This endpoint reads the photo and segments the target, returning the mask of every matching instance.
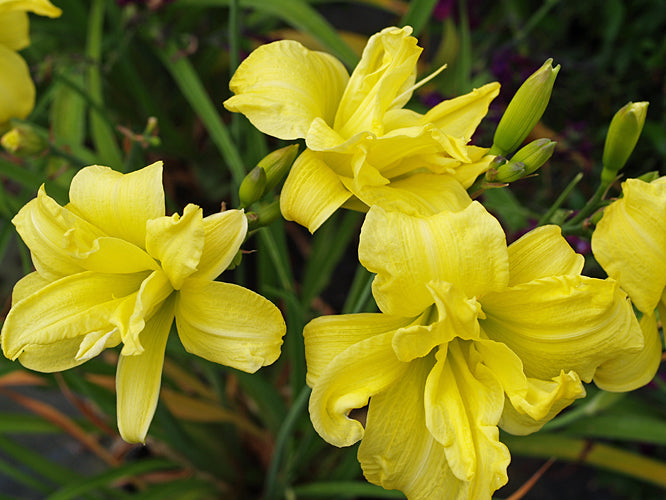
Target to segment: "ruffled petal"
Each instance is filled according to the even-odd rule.
[[[645,385],[653,379],[658,369],[662,359],[662,342],[658,330],[655,314],[646,314],[641,318],[640,325],[644,338],[644,348],[639,352],[625,354],[604,363],[597,370],[594,377],[594,381],[597,386],[606,391],[619,392],[632,391]],[[661,314],[661,318],[666,317]]]
[[[502,386],[507,398],[500,422],[502,429],[513,434],[523,435],[535,432],[576,399],[584,397],[586,393],[579,376],[573,371],[566,373],[562,370],[559,375],[549,380],[543,380],[526,377],[523,370],[523,364],[516,354],[504,344],[490,340],[478,340],[475,345],[485,365],[494,375]]]
[[[459,500],[476,499],[489,499],[492,493],[491,485],[506,483],[506,474],[484,484],[481,480],[463,481],[456,477],[449,467],[445,447],[435,439],[425,425],[425,411],[424,390],[427,377],[434,363],[433,356],[411,362],[407,371],[389,389],[371,398],[368,412],[365,434],[358,450],[358,457],[366,479],[387,489],[399,489],[411,500],[427,500],[442,498]],[[502,460],[508,463],[508,451]],[[496,465],[499,470],[504,462]]]
[[[203,220],[202,209],[195,205],[189,203],[184,209],[182,217],[177,214],[157,218],[150,220],[146,223],[146,249],[148,253],[160,261],[162,268],[169,278],[174,289],[180,289],[185,279],[196,271],[203,251],[205,235]]]
[[[628,294],[638,309],[645,313],[652,313],[660,300],[666,284],[666,226],[663,222],[666,218],[666,183],[655,182],[647,183],[637,179],[629,179],[622,184],[624,196],[604,209],[604,214],[593,234],[591,244],[595,257],[610,277],[618,281],[620,285]]]
[[[412,323],[413,319],[377,313],[361,313],[357,314],[320,316],[307,323],[303,331],[307,369],[306,382],[311,388],[317,383],[322,373],[333,359],[348,348],[357,343],[380,334],[398,330]]]
[[[408,26],[403,28],[389,27],[370,37],[364,51],[360,62],[352,73],[338,108],[333,128],[346,138],[351,137],[360,131],[369,131],[377,135],[383,135],[383,116],[389,109],[400,108],[410,100],[416,76],[416,64],[422,49],[417,46],[417,40],[410,36],[412,28]]]
[[[425,418],[427,428],[444,449],[449,467],[459,480],[479,483],[479,489],[488,488],[483,496],[487,498],[507,481],[506,469],[510,461],[509,451],[499,440],[499,430],[497,426],[502,413],[504,398],[502,387],[490,369],[483,364],[473,342],[456,340],[448,344],[448,349],[440,348],[436,355],[437,360],[427,379],[425,387]]]
[[[349,78],[347,71],[339,61],[329,54],[308,50],[299,43],[291,40],[283,40],[261,46],[252,52],[240,65],[231,79],[229,86],[234,95],[223,103],[229,111],[243,113],[256,128],[266,134],[285,140],[304,138],[313,120],[318,117],[332,125],[337,107]]]
[[[192,278],[198,278],[212,280],[221,274],[232,262],[245,238],[247,231],[247,218],[242,210],[228,210],[203,218],[204,236],[204,243],[203,248],[196,272],[191,275]]]
[[[130,273],[159,268],[158,264],[142,249],[124,240],[106,236],[101,230],[60,205],[46,194],[42,185],[39,190],[37,197],[26,204],[17,214],[12,221],[23,240],[31,251],[33,262],[37,271],[46,278],[55,279],[87,270],[105,273]]]
[[[70,204],[66,207],[110,236],[126,240],[141,248],[145,248],[146,224],[148,220],[164,216],[165,212],[164,192],[162,186],[162,162],[159,161],[140,170],[126,174],[122,174],[107,167],[93,166],[82,169],[74,176],[70,188]]]
[[[641,349],[643,345],[642,333],[625,294],[614,281],[567,275],[537,280],[510,288],[500,293],[491,293],[479,299],[487,318],[480,320],[481,327],[491,339],[506,344],[523,362],[526,376],[549,381],[563,371],[575,370],[583,381],[590,382],[599,366],[609,360]]]
[[[29,20],[26,11],[11,11],[0,15],[0,44],[14,51],[20,50],[26,47],[30,44],[29,29]]]
[[[263,297],[238,285],[204,280],[188,279],[180,290],[176,307],[176,321],[180,340],[187,351],[214,362],[252,373],[261,367],[271,364],[279,357],[282,338],[286,331],[286,327],[280,311],[275,305]]]
[[[352,445],[363,437],[364,429],[360,422],[349,417],[350,410],[365,407],[370,397],[388,388],[403,375],[409,364],[397,360],[390,343],[394,332],[390,331],[372,336],[351,345],[331,360],[322,371],[313,387],[309,404],[310,417],[315,430],[328,442],[339,447]]]
[[[345,188],[337,174],[315,153],[306,149],[297,159],[293,165],[284,184],[280,197],[280,209],[285,219],[294,221],[306,227],[312,232],[316,231],[345,201],[351,197],[351,193]]]
[[[367,215],[361,231],[359,250],[359,259],[368,270],[377,274],[373,283],[373,294],[382,312],[410,317],[417,316],[435,301],[426,285],[431,281],[449,282],[470,298],[495,290],[501,290],[508,281],[508,258],[503,230],[497,221],[476,201],[459,212],[444,212],[425,218],[418,218],[395,212],[388,212],[378,207],[371,208]]]
[[[127,296],[132,296],[146,277],[146,273],[122,274],[111,275],[88,272],[83,272],[54,282],[40,289],[14,305],[8,314],[2,329],[2,348],[5,356],[13,360],[20,356],[22,351],[29,345],[42,345],[46,346],[91,333],[108,332],[117,329],[118,325],[113,323],[112,318],[116,310]]]
[[[121,354],[118,364],[116,378],[117,406],[117,418],[119,431],[122,438],[129,443],[143,443],[154,414],[159,397],[165,349],[169,333],[173,322],[174,306],[174,300],[167,300],[146,324],[145,328],[141,335],[141,342],[146,349],[142,354],[129,356]]]
[[[509,255],[510,276],[509,287],[545,277],[568,275],[580,275],[584,265],[584,256],[574,253],[574,251],[562,236],[560,226],[549,225],[536,228],[523,236],[508,247]]]
[[[0,14],[4,15],[8,12],[17,10],[22,11],[28,11],[38,15],[47,16],[52,18],[60,16],[62,12],[59,8],[55,7],[50,1],[46,0],[3,0],[0,4]]]
[[[2,79],[0,79],[0,125],[4,124],[12,118],[25,119],[33,109],[35,100],[35,88],[31,78],[28,66],[22,57],[14,51],[0,44],[0,75],[2,75]]]
[[[440,129],[444,133],[454,137],[461,138],[464,142],[468,142],[479,124],[488,112],[488,108],[493,99],[499,94],[500,84],[495,81],[469,93],[440,103],[428,111],[422,118],[422,123],[431,123]]]

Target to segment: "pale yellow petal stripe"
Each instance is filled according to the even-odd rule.
[[[403,375],[408,365],[398,360],[393,351],[391,344],[393,331],[378,334],[351,345],[330,361],[317,379],[312,391],[309,404],[310,417],[315,430],[328,442],[336,446],[350,446],[362,438],[364,430],[360,422],[349,417],[349,412],[353,409],[362,408],[367,404],[370,397],[386,389]]]
[[[317,154],[309,150],[305,150],[296,160],[284,184],[280,197],[280,208],[285,219],[295,221],[308,228],[312,232],[316,231],[347,199],[351,197],[351,193],[344,187],[339,178]]]
[[[503,230],[497,221],[476,201],[459,212],[445,212],[426,218],[418,218],[373,207],[368,213],[361,232],[359,248],[359,259],[368,270],[377,274],[373,284],[373,294],[381,310],[387,313],[414,317],[422,312],[435,301],[426,284],[432,281],[445,281],[452,284],[470,298],[495,290],[501,290],[508,281],[508,257]]]
[[[229,86],[234,95],[223,103],[229,111],[243,113],[257,129],[269,135],[287,140],[291,140],[305,137],[312,121],[318,117],[332,125],[337,107],[349,77],[345,68],[337,59],[326,53],[308,50],[299,43],[291,40],[284,40],[260,46],[241,63],[231,80]]]
[[[545,277],[567,275],[580,275],[584,265],[584,259],[582,255],[576,254],[561,234],[560,226],[550,225],[537,228],[524,235],[508,247],[510,275],[509,287]]]
[[[306,383],[312,388],[317,383],[321,374],[335,357],[351,346],[361,341],[380,334],[398,330],[410,324],[412,319],[378,313],[361,313],[357,314],[320,316],[314,319],[305,326],[303,332],[307,365]]]
[[[499,431],[497,427],[503,408],[504,396],[502,387],[490,369],[482,364],[482,360],[473,342],[457,339],[448,344],[448,349],[441,348],[436,354],[436,362],[427,379],[425,387],[425,419],[428,430],[444,448],[448,464],[455,476],[462,481],[474,481],[489,488],[489,494],[507,481],[506,468],[510,460],[509,451],[499,440]]]
[[[594,381],[597,386],[606,391],[619,392],[632,391],[645,385],[653,379],[662,360],[662,343],[657,326],[655,314],[646,314],[641,318],[640,326],[644,336],[645,345],[642,350],[636,353],[625,354],[604,363],[599,367],[594,377]],[[662,321],[665,316],[661,315]]]
[[[205,234],[203,220],[202,209],[195,205],[189,203],[184,209],[182,217],[176,214],[170,217],[161,217],[149,220],[146,224],[146,251],[160,261],[162,268],[169,278],[174,289],[180,289],[185,279],[196,271],[203,251]]]
[[[659,301],[666,284],[666,184],[662,183],[647,183],[637,179],[630,179],[623,183],[623,197],[604,209],[604,214],[593,234],[591,242],[594,256],[610,277],[614,278],[628,294],[638,309],[645,313],[652,313]]]
[[[170,299],[166,301],[151,319],[147,322],[141,337],[141,342],[146,349],[142,354],[130,356],[121,355],[118,364],[116,376],[117,408],[117,418],[120,435],[128,443],[143,443],[158,403],[166,343],[173,320],[174,300]]]
[[[51,17],[57,17],[61,15],[62,11],[47,0],[2,0],[0,3],[0,14],[3,15],[8,12],[17,10],[28,11],[40,15]]]
[[[2,77],[0,80],[0,125],[4,124],[12,118],[17,118],[22,119],[27,117],[33,109],[35,100],[35,88],[30,75],[29,69],[25,61],[19,54],[3,45],[0,45],[0,74]]]
[[[26,47],[30,44],[29,29],[29,20],[26,11],[9,11],[4,14],[0,14],[0,44],[12,50],[17,51]]]
[[[482,297],[480,301],[487,318],[480,320],[481,327],[491,339],[506,344],[523,362],[526,376],[547,380],[559,375],[562,370],[577,372],[583,381],[590,382],[599,365],[619,355],[639,351],[643,345],[642,334],[626,296],[613,281],[568,275],[537,280]]]
[[[271,364],[279,357],[282,340],[286,327],[281,314],[277,307],[265,298],[251,291],[237,285],[189,278],[179,292],[176,308],[176,319],[178,332],[181,342],[187,351],[214,362],[252,373],[261,367]]]
[[[204,245],[196,272],[191,275],[192,278],[208,279],[213,280],[223,272],[230,264],[236,255],[245,238],[247,231],[247,218],[242,210],[229,210],[211,215],[203,219],[204,235]]]
[[[15,359],[28,344],[48,345],[94,332],[108,332],[118,327],[110,319],[125,297],[136,292],[147,273],[121,274],[102,274],[90,272],[83,272],[62,279],[40,289],[14,305],[7,316],[2,331],[2,348],[6,358]]]
[[[94,166],[84,168],[75,175],[70,186],[70,203],[67,207],[81,217],[96,226],[109,236],[117,237],[128,241],[141,248],[145,248],[146,228],[146,221],[165,215],[165,205],[162,184],[162,162],[160,161],[140,170],[126,174],[115,171],[108,167]]]

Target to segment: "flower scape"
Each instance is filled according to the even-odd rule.
[[[284,337],[287,360],[275,364],[273,381],[239,378],[253,396],[237,397],[237,383],[220,391],[231,400],[250,400],[241,418],[222,408],[224,424],[265,412],[279,414],[275,441],[249,423],[241,428],[269,471],[261,498],[278,498],[279,481],[285,481],[284,497],[297,498],[298,489],[287,485],[291,472],[276,472],[300,411],[313,436],[293,446],[301,466],[316,434],[338,449],[355,446],[362,474],[375,490],[399,490],[409,499],[488,499],[507,482],[511,453],[500,432],[516,436],[533,435],[588,393],[617,395],[642,388],[654,379],[662,360],[661,322],[666,314],[666,177],[626,178],[619,199],[604,200],[633,150],[644,125],[647,103],[631,103],[615,115],[607,136],[600,187],[582,209],[558,213],[563,196],[542,219],[516,238],[484,205],[482,194],[532,175],[552,156],[556,142],[544,137],[522,146],[547,106],[559,68],[549,60],[524,83],[506,108],[489,147],[475,145],[476,131],[501,89],[495,81],[417,112],[409,106],[415,92],[447,70],[444,66],[417,82],[418,63],[422,50],[410,26],[386,28],[370,36],[352,73],[332,55],[286,39],[260,45],[239,64],[228,85],[233,95],[222,103],[227,111],[244,115],[258,131],[284,143],[301,142],[271,152],[242,180],[234,179],[233,203],[241,206],[205,216],[202,207],[191,203],[167,216],[162,161],[120,172],[122,165],[77,167],[69,183],[68,202],[61,205],[45,183],[10,219],[29,252],[33,270],[16,283],[0,336],[3,354],[32,371],[50,373],[73,369],[111,349],[118,352],[115,380],[117,429],[124,442],[152,445],[147,438],[159,402],[168,340],[177,338],[185,351],[214,364],[252,374],[279,360]],[[347,307],[314,317],[307,312],[314,295],[294,300],[302,285],[279,265],[289,261],[276,244],[286,234],[273,223],[280,217],[292,222],[293,234],[326,242],[332,218],[341,221],[340,209],[360,213],[356,264],[372,307]],[[47,1],[0,0],[0,128],[16,130],[13,119],[25,120],[34,108],[34,86],[27,66],[16,51],[29,44],[27,11],[56,18],[61,11]],[[260,294],[219,277],[240,263],[241,247],[255,245],[270,254],[270,273],[283,288],[257,283]],[[586,276],[586,256],[570,247],[566,235],[590,238],[593,255],[605,273]],[[200,95],[187,66],[167,54],[160,59],[173,74],[181,70],[186,98]],[[201,105],[197,110],[210,131],[222,128]],[[271,397],[266,387],[295,376]],[[194,370],[186,375],[199,385],[206,372]],[[324,258],[305,263],[328,273]],[[279,413],[283,401],[293,401],[292,409]],[[350,492],[320,489],[330,497]],[[49,145],[67,160],[72,155]],[[225,495],[231,482],[215,492]],[[317,242],[303,254],[318,251]]]

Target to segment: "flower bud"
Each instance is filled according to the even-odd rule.
[[[506,155],[516,150],[541,118],[549,101],[556,76],[560,70],[560,66],[552,67],[552,59],[548,59],[544,64],[523,83],[510,102],[496,129],[490,154],[496,154]]]
[[[256,166],[249,172],[243,180],[239,188],[239,198],[241,207],[243,208],[248,206],[259,200],[263,195],[265,191],[266,181],[266,172],[261,167]]]
[[[270,153],[261,160],[257,166],[261,167],[266,173],[267,180],[266,181],[265,192],[271,191],[285,178],[291,167],[298,153],[299,147],[297,143],[292,145],[278,149]]]
[[[620,169],[625,165],[637,142],[643,128],[649,102],[634,103],[630,102],[619,110],[614,116],[610,124],[605,143],[602,160],[603,168],[601,178],[603,184],[610,184],[615,178]]]
[[[48,143],[43,137],[33,130],[31,126],[21,123],[14,126],[0,138],[0,143],[7,151],[16,156],[24,157],[37,155],[47,149]]]
[[[263,204],[255,211],[247,213],[246,215],[248,219],[248,232],[267,226],[282,216],[281,215],[278,198],[271,203]]]
[[[504,164],[498,168],[493,180],[494,182],[503,183],[509,183],[520,179],[526,175],[526,166],[521,162],[515,162],[513,160]]]

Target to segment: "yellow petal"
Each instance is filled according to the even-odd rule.
[[[353,409],[364,407],[370,398],[388,388],[403,375],[408,365],[398,360],[393,351],[391,344],[393,331],[379,333],[351,345],[330,361],[318,377],[311,394],[309,405],[310,418],[315,429],[327,442],[339,447],[352,445],[362,438],[364,430],[360,422],[349,417],[349,412]]]
[[[645,385],[653,379],[658,369],[662,359],[662,344],[657,325],[655,314],[646,314],[641,318],[640,325],[644,338],[644,348],[639,352],[625,354],[604,363],[597,370],[594,377],[594,381],[597,386],[606,391],[619,392],[632,391]],[[666,317],[660,314],[661,319]]]
[[[456,477],[462,481],[476,481],[493,491],[507,481],[506,470],[511,457],[505,445],[499,442],[499,430],[497,426],[503,409],[504,397],[502,388],[490,369],[484,366],[473,342],[456,340],[448,344],[448,349],[440,349],[435,356],[437,360],[427,379],[425,387],[425,418],[427,428],[439,443],[443,445],[449,466]]]
[[[417,40],[410,36],[412,31],[411,27],[398,28],[389,27],[369,38],[360,62],[352,73],[339,105],[333,128],[347,139],[359,132],[368,131],[378,135],[383,135],[383,116],[389,109],[402,107],[410,99],[416,76],[416,64],[422,49],[417,46]]]
[[[11,11],[0,15],[0,44],[12,50],[17,51],[26,47],[30,44],[29,31],[29,21],[27,13],[23,11]]]
[[[158,402],[166,343],[171,326],[173,322],[174,300],[168,300],[163,305],[147,323],[140,339],[146,350],[142,354],[130,356],[120,355],[116,377],[117,407],[117,418],[120,435],[126,441],[132,443],[144,442]]]
[[[50,345],[61,341],[95,332],[108,332],[119,327],[110,320],[116,309],[128,295],[132,295],[139,287],[147,273],[107,275],[89,272],[83,272],[54,282],[38,290],[14,305],[7,316],[2,331],[2,348],[7,358],[16,359],[27,345]]]
[[[192,274],[191,278],[197,278],[213,280],[227,268],[236,255],[245,238],[247,231],[247,218],[242,210],[228,210],[203,218],[204,236],[204,243],[203,248],[196,272]]]
[[[480,122],[488,112],[488,108],[493,99],[499,94],[500,84],[494,81],[465,95],[441,102],[426,113],[422,118],[422,123],[431,123],[440,129],[444,133],[454,137],[460,137],[464,142],[468,142]]]
[[[0,75],[2,75],[2,79],[0,79],[0,125],[4,124],[12,118],[25,119],[33,109],[35,100],[35,88],[31,78],[28,66],[20,55],[14,51],[0,44]]]
[[[16,304],[25,298],[43,288],[51,283],[51,281],[44,279],[38,272],[32,272],[22,278],[16,283],[12,292],[12,304]]]
[[[224,106],[230,111],[243,113],[257,129],[269,135],[287,140],[304,138],[313,120],[318,117],[332,125],[337,107],[349,77],[343,65],[331,55],[322,52],[310,51],[297,42],[289,40],[283,40],[261,46],[252,52],[240,65],[231,79],[229,86],[235,95],[224,102]]]
[[[189,203],[184,209],[182,217],[176,214],[170,217],[165,216],[149,220],[146,224],[146,249],[149,254],[160,261],[162,268],[169,278],[174,289],[179,290],[185,279],[196,271],[203,251],[205,234],[202,213],[202,209],[195,205]]]
[[[18,10],[31,12],[39,15],[51,17],[57,17],[61,15],[62,11],[47,0],[3,0],[0,4],[0,14],[4,15],[8,12]]]
[[[232,284],[190,278],[186,280],[178,295],[176,310],[176,319],[178,332],[181,342],[187,351],[214,362],[252,373],[261,367],[271,364],[279,357],[282,340],[286,327],[281,314],[277,307],[265,298],[245,288]]]
[[[418,218],[395,212],[387,212],[379,207],[373,207],[368,213],[361,232],[359,248],[359,259],[368,270],[377,274],[373,283],[373,294],[382,312],[410,317],[417,316],[435,301],[426,285],[431,281],[449,282],[470,298],[505,287],[508,280],[508,258],[503,231],[497,221],[476,201],[460,212],[444,212],[425,218]]]
[[[45,373],[52,373],[67,370],[80,365],[89,359],[77,358],[77,354],[82,340],[82,336],[60,340],[56,343],[43,345],[37,344],[30,344],[25,346],[23,352],[19,355],[18,359],[21,364],[28,369]]]
[[[638,309],[645,313],[652,313],[660,300],[663,291],[666,286],[666,227],[664,223],[664,214],[666,210],[666,183],[647,183],[637,179],[629,179],[622,184],[624,196],[604,209],[603,217],[596,227],[592,237],[592,249],[595,257],[610,277],[618,281],[620,285],[628,294]]]
[[[145,248],[146,221],[165,215],[164,194],[162,186],[162,162],[160,161],[140,170],[126,174],[122,174],[107,167],[93,166],[82,169],[74,176],[70,188],[70,204],[66,207],[110,236],[126,240],[141,248]]]
[[[394,316],[378,313],[362,313],[358,314],[319,316],[309,322],[303,330],[307,368],[306,382],[311,388],[317,383],[321,374],[335,357],[353,345],[366,339],[384,333],[398,330],[412,323],[413,319]]]
[[[563,237],[559,226],[549,225],[536,228],[523,236],[509,246],[510,286],[528,282],[534,280],[551,276],[572,275],[580,275],[584,265],[584,256],[575,253]]]
[[[295,221],[306,227],[313,232],[337,210],[352,195],[341,182],[339,178],[317,154],[309,150],[305,150],[296,160],[284,184],[280,197],[280,208],[285,219]]]
[[[37,197],[26,204],[12,220],[23,240],[31,251],[35,268],[45,277],[53,279],[87,270],[106,273],[129,273],[158,268],[157,263],[140,248],[124,240],[108,237],[99,229],[60,205],[46,194],[42,185],[39,190]]]
[[[483,478],[489,480],[484,485],[483,480],[462,481],[455,476],[448,465],[445,449],[432,435],[426,427],[424,392],[426,381],[434,362],[430,357],[411,362],[407,371],[388,390],[372,397],[369,407],[365,434],[358,451],[358,457],[367,480],[388,489],[400,489],[410,500],[428,500],[442,498],[488,500],[492,493],[491,487],[496,488],[506,481],[506,472],[496,478]],[[496,464],[497,469],[504,470],[508,461],[508,453],[505,449],[501,463]]]
[[[578,375],[572,371],[566,373],[562,370],[559,375],[549,380],[542,380],[525,376],[522,363],[516,354],[504,344],[490,340],[477,340],[475,346],[483,361],[500,383],[507,397],[500,423],[502,429],[513,434],[525,435],[536,431],[576,399],[586,396],[585,390]]]
[[[396,211],[415,216],[427,216],[436,214],[443,211],[458,211],[469,205],[472,201],[463,186],[452,176],[426,173],[417,173],[392,182],[387,185],[375,186],[369,185],[353,190],[354,194],[368,206],[378,205],[388,211]]]
[[[590,382],[599,365],[620,355],[638,351],[643,345],[642,334],[626,296],[612,280],[601,280],[578,276],[567,275],[541,279],[510,288],[500,293],[491,293],[479,299],[488,318],[480,320],[481,326],[490,339],[506,344],[523,362],[526,376],[548,380],[559,375],[561,371],[573,370],[586,382]]]

